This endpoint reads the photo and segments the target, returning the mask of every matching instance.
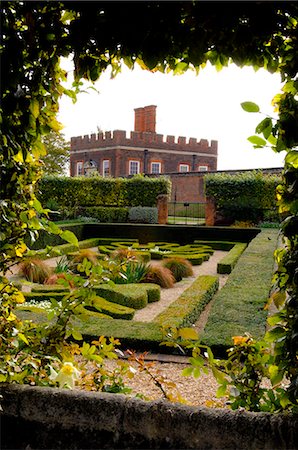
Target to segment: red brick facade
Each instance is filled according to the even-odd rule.
[[[129,139],[125,131],[121,130],[76,137],[71,137],[70,176],[76,176],[83,161],[83,174],[88,175],[88,171],[98,171],[100,175],[116,177],[127,176],[137,172],[146,174],[157,173],[176,173],[184,170],[191,171],[217,171],[217,141],[212,140],[209,146],[207,139],[202,139],[198,142],[195,138],[178,137],[177,141],[174,136],[164,136],[155,132],[156,118],[156,106],[152,105],[142,108],[135,108],[135,130],[131,132]]]

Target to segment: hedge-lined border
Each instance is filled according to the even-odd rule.
[[[164,312],[166,315],[164,320],[160,317],[158,321],[147,322],[131,321],[120,319],[111,319],[99,318],[94,315],[90,315],[87,321],[82,321],[78,318],[75,319],[76,326],[87,341],[102,335],[109,337],[113,336],[120,339],[123,345],[136,345],[141,348],[161,349],[158,345],[165,339],[161,328],[169,326],[176,326],[178,316],[180,325],[181,326],[191,325],[199,316],[205,306],[211,299],[218,287],[218,277],[210,276],[199,276],[187,290],[189,294],[184,293],[174,302],[181,305],[177,309],[168,307]],[[30,312],[23,311],[21,315],[24,319],[30,319]],[[40,319],[38,320],[38,310],[33,316],[38,321],[45,320],[45,315],[40,315]],[[170,308],[169,314],[165,313]],[[59,292],[59,296],[64,295]]]
[[[228,254],[223,257],[217,265],[217,273],[220,274],[230,274],[232,271],[241,255],[247,247],[247,243],[238,243],[234,245],[234,246],[228,253]]]
[[[243,335],[247,332],[251,334],[257,339],[262,338],[265,332],[266,325],[267,311],[263,309],[267,302],[272,284],[272,277],[274,269],[274,252],[277,246],[278,234],[278,230],[270,229],[264,229],[251,242],[241,256],[223,288],[215,295],[213,304],[208,319],[206,326],[202,335],[202,342],[217,350],[218,353],[222,353],[233,344],[232,336]]]
[[[219,281],[217,276],[211,276],[207,275],[197,277],[195,281],[173,302],[162,312],[152,320],[163,327],[173,327],[178,328],[190,326],[197,320],[205,307],[213,297],[219,286]]]

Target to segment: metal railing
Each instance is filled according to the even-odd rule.
[[[206,202],[168,202],[168,224],[202,225],[206,224],[205,223],[205,212]]]

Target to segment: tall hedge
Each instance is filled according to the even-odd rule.
[[[61,207],[66,207],[81,206],[85,207],[92,206],[147,206],[149,207],[156,206],[157,196],[161,194],[170,194],[171,181],[165,177],[153,178],[142,176],[136,176],[130,179],[122,178],[112,178],[92,177],[88,178],[82,177],[45,177],[39,181],[38,198],[44,206],[50,201],[55,201]]]
[[[248,219],[261,219],[266,211],[276,210],[276,197],[275,193],[277,185],[281,183],[281,177],[274,175],[266,175],[259,171],[252,171],[233,175],[220,173],[216,174],[207,174],[204,179],[206,196],[214,198],[217,210],[221,212],[224,216],[239,220]]]

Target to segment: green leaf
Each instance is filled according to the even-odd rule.
[[[285,158],[285,162],[286,164],[291,166],[296,169],[298,169],[298,151],[294,150],[293,150],[288,153],[287,154]]]
[[[258,147],[262,147],[266,145],[266,141],[264,139],[254,135],[255,136],[251,136],[246,139],[253,144]]]
[[[79,245],[78,242],[78,240],[74,233],[68,230],[66,230],[62,232],[60,236],[61,236],[61,238],[70,243],[77,246]]]
[[[242,102],[241,105],[242,109],[247,112],[259,112],[260,110],[258,105],[253,102]]]
[[[32,99],[32,101],[30,103],[29,109],[31,113],[35,119],[39,116],[40,111],[39,104],[38,100],[34,99]]]
[[[193,371],[193,368],[192,367],[188,367],[184,369],[183,368],[182,375],[183,376],[191,376]]]
[[[83,339],[82,335],[78,330],[74,329],[73,328],[71,335],[72,333],[73,338],[76,340],[81,340]]]

